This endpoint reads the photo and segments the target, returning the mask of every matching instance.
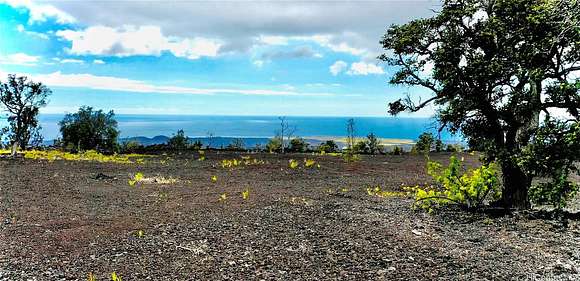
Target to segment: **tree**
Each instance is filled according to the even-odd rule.
[[[53,92],[41,83],[31,81],[25,76],[18,76],[9,73],[6,84],[0,81],[0,101],[4,106],[9,115],[8,118],[9,126],[2,131],[9,132],[8,136],[13,149],[14,155],[16,148],[25,149],[32,139],[35,144],[39,144],[42,140],[40,133],[41,127],[38,121],[38,117],[39,109],[47,104],[47,98]]]
[[[302,138],[293,138],[290,142],[289,151],[292,152],[305,152],[308,147],[308,143]]]
[[[323,143],[319,145],[318,150],[319,148],[319,151],[327,153],[333,153],[338,151],[339,149],[337,143],[332,140],[328,140]]]
[[[117,144],[117,140],[119,133],[117,126],[117,122],[114,118],[114,113],[112,110],[105,114],[102,110],[93,110],[93,108],[88,106],[83,106],[79,108],[78,112],[66,114],[63,120],[59,122],[63,145],[67,146],[69,145],[74,147],[78,150],[87,150],[94,149],[100,151],[113,152]]]
[[[283,150],[282,149],[282,141],[281,137],[277,136],[273,137],[275,138],[270,139],[266,145],[266,150],[271,153],[274,152]]]
[[[355,122],[353,118],[351,118],[347,120],[347,148],[350,154],[353,150],[355,145]]]
[[[437,118],[441,125],[455,132],[461,131],[470,144],[475,143],[485,152],[488,162],[497,161],[501,168],[503,179],[502,203],[505,207],[528,208],[530,204],[528,193],[534,177],[549,174],[567,175],[571,168],[564,164],[578,159],[578,153],[569,154],[553,153],[547,158],[535,160],[542,162],[541,170],[528,166],[532,161],[525,161],[524,151],[531,151],[530,145],[540,147],[566,143],[560,141],[538,143],[538,133],[546,129],[551,136],[560,140],[573,140],[572,134],[578,133],[580,98],[580,81],[578,77],[580,53],[580,2],[576,0],[445,0],[441,9],[434,17],[415,20],[403,25],[394,25],[390,27],[381,42],[387,52],[378,58],[399,69],[390,80],[391,84],[424,87],[433,94],[426,99],[414,103],[410,96],[389,103],[389,112],[394,115],[403,111],[415,112],[431,104],[438,106]],[[566,120],[558,121],[553,114],[555,109],[567,112]],[[541,123],[540,118],[541,111],[546,116]],[[557,126],[551,126],[555,122],[564,122]],[[554,151],[548,148],[541,151]],[[571,147],[576,143],[567,143]]]
[[[172,136],[168,141],[168,145],[170,149],[177,150],[182,150],[186,149],[189,145],[189,138],[187,137],[182,129],[181,129],[177,131],[177,133]]]
[[[375,154],[381,151],[381,146],[380,141],[376,136],[374,133],[369,133],[371,134],[367,135],[366,143],[368,148],[368,153],[373,154]]]
[[[425,132],[420,135],[419,136],[415,146],[416,151],[421,152],[425,154],[427,154],[430,152],[435,140],[433,134],[428,132]]]
[[[293,135],[296,131],[296,127],[291,127],[286,119],[287,118],[283,116],[278,118],[280,121],[280,131],[276,135],[280,137],[281,143],[281,148],[280,146],[281,153],[285,153],[285,150],[287,146],[287,142],[290,142],[290,140]]]

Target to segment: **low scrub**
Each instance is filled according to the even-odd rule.
[[[438,185],[422,188],[418,186],[412,187],[407,187],[407,189],[415,194],[415,207],[421,208],[430,212],[439,207],[449,205],[455,205],[468,210],[472,210],[482,207],[489,200],[496,200],[500,198],[501,194],[500,180],[498,176],[496,164],[483,165],[478,168],[469,170],[464,167],[463,162],[452,155],[449,165],[446,167],[439,163],[431,161],[428,162],[427,172]]]

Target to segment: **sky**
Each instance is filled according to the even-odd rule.
[[[83,105],[123,114],[251,115],[298,116],[387,116],[387,103],[408,94],[429,95],[424,89],[389,85],[388,80],[395,70],[376,59],[383,51],[379,42],[389,25],[401,24],[413,19],[432,16],[439,2],[430,0],[404,1],[377,0],[371,1],[247,1],[182,0],[176,1],[146,0],[140,1],[88,0],[62,0],[54,1],[0,0],[0,82],[10,73],[25,75],[48,86],[53,92],[43,113],[62,113],[73,112]],[[433,109],[429,108],[409,116],[426,117],[433,114]]]

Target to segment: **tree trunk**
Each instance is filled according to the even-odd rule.
[[[502,194],[502,200],[504,207],[508,208],[525,209],[531,208],[528,196],[528,191],[531,185],[531,178],[526,175],[522,169],[512,163],[506,163],[501,165],[502,170],[503,184],[504,186]]]

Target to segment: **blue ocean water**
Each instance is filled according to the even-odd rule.
[[[273,137],[280,128],[280,120],[275,116],[205,116],[183,115],[127,115],[119,114],[115,116],[123,139],[136,136],[151,137],[162,135],[170,136],[182,128],[189,137],[206,137],[210,132],[214,136],[250,138]],[[388,117],[354,117],[356,135],[362,137],[372,133],[382,138],[409,139],[416,139],[418,135],[425,131],[430,131],[437,135],[437,127],[433,119],[425,118],[410,118]],[[290,126],[297,128],[294,135],[302,137],[341,137],[346,136],[346,124],[349,117],[297,117],[293,116],[286,119]],[[39,119],[42,126],[45,140],[50,140],[60,137],[58,122],[63,119],[63,115],[55,114],[41,114]],[[461,136],[454,136],[447,132],[441,132],[441,139],[446,142],[456,142],[461,140]]]

